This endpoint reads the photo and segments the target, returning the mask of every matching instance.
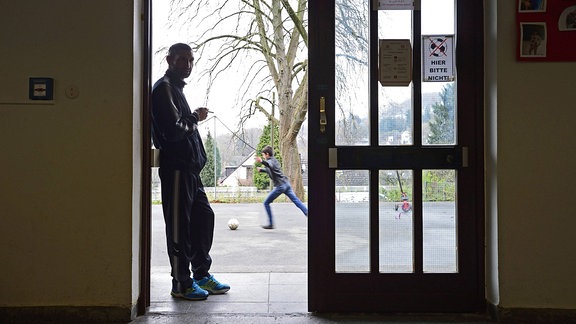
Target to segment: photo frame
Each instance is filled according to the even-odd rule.
[[[520,28],[521,28],[520,47],[520,57],[546,57],[547,47],[547,31],[546,24],[543,22],[531,23],[521,23]]]
[[[565,8],[560,15],[558,21],[558,29],[561,31],[576,31],[576,5]]]
[[[546,0],[518,0],[518,11],[521,12],[545,12],[546,10]]]

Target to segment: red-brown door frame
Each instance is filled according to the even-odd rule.
[[[335,81],[333,77],[335,65],[334,30],[335,5],[333,0],[316,0],[309,3],[309,152],[315,152],[309,159],[309,173],[316,177],[309,182],[309,228],[308,246],[309,281],[309,311],[414,311],[459,312],[483,311],[485,303],[484,290],[484,237],[483,104],[483,0],[458,0],[456,4],[457,31],[467,36],[458,38],[456,50],[458,76],[457,99],[467,98],[466,109],[458,109],[458,118],[464,120],[474,120],[473,127],[459,130],[458,141],[460,145],[455,152],[461,152],[467,147],[467,167],[457,169],[469,179],[474,179],[472,186],[459,186],[458,197],[475,197],[474,203],[462,207],[460,215],[475,215],[473,219],[461,218],[474,233],[458,231],[459,246],[468,245],[470,255],[459,254],[467,268],[461,269],[464,276],[450,276],[464,283],[472,277],[476,284],[459,298],[457,290],[450,299],[452,304],[446,305],[439,293],[435,301],[421,291],[425,287],[441,286],[450,279],[448,275],[418,275],[418,285],[402,285],[414,296],[413,306],[408,306],[386,295],[387,291],[375,290],[367,297],[347,293],[332,282],[344,282],[341,277],[347,276],[325,270],[335,264],[335,254],[328,248],[319,253],[318,248],[333,245],[333,231],[335,227],[334,191],[327,188],[334,183],[334,172],[328,169],[329,161],[328,148],[334,148],[334,127],[327,126],[322,133],[320,126],[320,102],[326,102],[326,118],[329,126],[335,119]],[[400,274],[377,276],[359,274],[353,278],[355,284],[369,287],[377,282],[388,284],[391,288],[407,279]],[[361,149],[346,148],[343,155],[359,157]],[[420,77],[420,65],[414,62],[415,80]],[[351,158],[346,159],[352,168],[362,166]],[[371,117],[372,125],[377,124],[377,115]],[[377,170],[379,165],[369,165],[370,170]],[[438,162],[439,168],[453,168]],[[361,151],[369,156],[375,156],[372,152]],[[415,177],[415,187],[422,179]],[[371,181],[377,182],[377,177],[371,175]],[[375,51],[370,52],[373,61]],[[371,73],[377,73],[376,69],[370,69]],[[412,308],[416,303],[419,309]],[[421,137],[418,132],[414,137]],[[421,50],[415,47],[414,52]],[[375,233],[372,227],[371,235]],[[375,146],[374,151],[380,150]],[[387,298],[386,303],[381,302]]]
[[[141,203],[140,254],[140,285],[139,296],[137,302],[137,315],[144,315],[148,306],[150,306],[151,237],[151,146],[149,145],[151,136],[150,123],[150,103],[152,51],[152,0],[143,0],[142,17],[142,55],[143,59],[142,66],[142,131],[142,163],[141,186]]]

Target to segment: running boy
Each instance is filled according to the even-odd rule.
[[[263,157],[256,157],[256,161],[263,164],[264,168],[259,167],[258,172],[267,172],[272,180],[274,187],[265,200],[264,204],[270,224],[262,226],[265,229],[274,229],[275,227],[270,205],[276,198],[282,194],[284,194],[308,217],[308,209],[298,198],[293,191],[287,177],[283,173],[279,161],[274,156],[273,150],[271,146],[265,146],[261,153]]]

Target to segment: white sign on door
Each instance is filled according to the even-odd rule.
[[[454,68],[454,64],[453,35],[445,36],[430,35],[426,36],[422,36],[422,43],[423,75],[423,82],[447,82],[454,81],[455,77]]]

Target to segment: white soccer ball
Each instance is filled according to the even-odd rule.
[[[228,221],[228,226],[231,230],[235,230],[237,229],[239,225],[239,221],[235,218],[233,218]]]

